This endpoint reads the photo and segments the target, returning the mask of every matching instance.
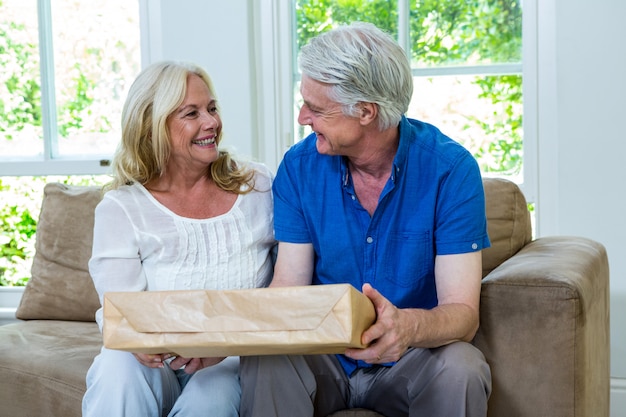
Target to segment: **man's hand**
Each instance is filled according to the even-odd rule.
[[[478,329],[482,260],[480,251],[462,254],[437,256],[435,262],[435,276],[437,291],[438,305],[431,309],[410,308],[399,309],[368,284],[364,284],[362,291],[373,302],[377,316],[376,322],[362,334],[362,342],[369,346],[364,349],[347,349],[345,353],[350,358],[371,363],[385,363],[399,360],[410,347],[423,348],[434,348],[458,341],[471,341]]]
[[[347,349],[345,355],[356,360],[362,360],[368,363],[381,363],[394,362],[400,359],[408,349],[416,331],[417,324],[412,321],[406,311],[397,308],[369,284],[363,284],[362,292],[371,300],[375,308],[377,317],[376,322],[362,334],[362,343],[369,346],[364,349]]]

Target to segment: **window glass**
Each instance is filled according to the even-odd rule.
[[[413,64],[419,67],[446,65],[472,65],[521,62],[521,32],[522,18],[520,1],[512,0],[475,0],[471,1],[447,0],[417,0],[410,2],[410,22],[411,56]]]
[[[111,0],[104,2],[57,0],[44,4],[50,7],[51,13],[41,13],[35,0],[0,0],[0,100],[0,159],[30,159],[65,158],[84,159],[90,156],[111,155],[120,137],[120,114],[127,89],[140,69],[139,5],[137,1]],[[51,129],[45,129],[42,108],[56,109],[56,119],[49,122],[55,125]],[[55,88],[47,93],[50,98],[49,107],[41,101],[48,97],[42,93],[42,86],[49,87]],[[40,30],[47,42],[47,48],[39,44]],[[40,49],[44,52],[42,66],[51,70],[42,72],[40,64]],[[43,27],[38,27],[38,12],[42,17]]]
[[[58,0],[53,2],[52,19],[58,123],[59,149],[60,155],[89,153],[109,155],[113,152],[121,135],[120,118],[126,91],[140,68],[139,11],[138,2],[124,0],[90,1]]]
[[[342,24],[348,24],[357,20],[371,22],[396,37],[398,20],[397,9],[397,0],[295,0],[296,20],[295,26],[297,49],[306,44],[309,39],[320,33]]]
[[[475,156],[483,173],[498,173],[513,176],[520,174],[522,155],[522,126],[521,75],[505,76],[480,76],[468,75],[461,76],[414,77],[414,93],[406,116],[429,122],[436,126],[445,134],[461,143]]]
[[[4,157],[12,155],[35,155],[42,152],[42,123],[38,39],[37,0],[0,0],[0,156]]]

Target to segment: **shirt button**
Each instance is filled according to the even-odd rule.
[[[354,195],[351,196],[352,200],[356,200],[356,196]]]
[[[369,243],[372,243],[374,239],[370,236],[368,236],[366,240],[368,244]]]
[[[475,243],[474,242],[471,246],[473,250],[476,250],[478,247],[479,246]]]

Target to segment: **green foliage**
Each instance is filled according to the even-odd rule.
[[[36,227],[37,208],[31,201],[33,190],[26,179],[17,180],[9,178],[0,178],[0,192],[1,200],[8,203],[0,207],[0,285],[24,285],[30,276],[30,260],[34,254],[34,238]]]
[[[476,155],[479,161],[484,160],[483,156],[487,154],[491,156],[490,160],[495,162],[481,164],[482,172],[497,172],[513,174],[518,173],[522,165],[523,140],[521,134],[523,128],[521,111],[522,91],[522,76],[512,76],[490,77],[478,78],[475,82],[483,88],[480,97],[488,99],[495,104],[499,104],[499,112],[495,112],[488,122],[470,116],[469,120],[482,127],[485,134],[496,139],[490,141],[486,147],[481,147]]]
[[[0,199],[3,203],[0,207],[0,286],[14,286],[25,285],[30,277],[30,268],[35,251],[35,241],[37,222],[45,184],[49,182],[57,182],[74,185],[103,185],[110,181],[110,177],[103,175],[97,176],[58,176],[36,177],[0,177]]]
[[[36,222],[32,217],[28,210],[20,210],[18,206],[14,205],[6,206],[0,208],[0,285],[22,285],[28,280],[29,276],[24,274],[24,270],[20,270],[19,265],[28,259],[32,253],[30,241],[36,230]]]
[[[310,38],[343,24],[348,24],[356,20],[370,22],[395,35],[397,31],[397,1],[393,0],[297,0],[296,5],[296,40],[298,49],[307,43]]]
[[[61,136],[68,137],[71,130],[78,131],[83,127],[83,113],[91,115],[90,107],[94,102],[91,92],[95,87],[95,82],[88,79],[82,70],[80,63],[74,63],[75,74],[73,78],[74,88],[75,93],[73,98],[64,103],[59,110],[60,121],[58,131]]]
[[[19,41],[20,35],[25,29],[22,25],[18,25],[12,22],[0,22],[0,78],[0,132],[4,132],[4,137],[10,140],[16,132],[21,131],[26,125],[41,126],[41,93],[38,81],[39,77],[39,61],[36,45]]]
[[[26,40],[32,36],[24,25],[15,23],[4,17],[9,6],[4,6],[0,3],[0,140],[14,140],[17,134],[27,128],[34,128],[41,135],[42,118],[39,55],[38,46]],[[121,74],[122,65],[117,60],[110,63],[113,75],[107,73],[108,79],[102,80],[102,69],[109,56],[104,57],[105,53],[101,47],[75,47],[79,57],[63,57],[70,60],[57,65],[55,77],[57,81],[56,97],[58,118],[58,132],[61,137],[67,138],[79,132],[110,132],[112,124],[103,112],[96,107],[95,93],[99,89],[100,96],[105,95],[105,100],[119,99],[120,86],[125,84],[125,74]],[[117,42],[112,48],[111,54],[119,54],[120,58],[128,58],[127,45]]]
[[[411,56],[415,61],[429,65],[472,64],[477,62],[488,63],[517,62],[521,60],[521,9],[519,0],[417,0],[410,11],[410,20],[412,45]]]

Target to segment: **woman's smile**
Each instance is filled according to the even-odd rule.
[[[216,141],[215,138],[216,138],[214,134],[210,136],[199,139],[194,140],[191,142],[195,145],[204,146],[208,146],[215,145]]]

